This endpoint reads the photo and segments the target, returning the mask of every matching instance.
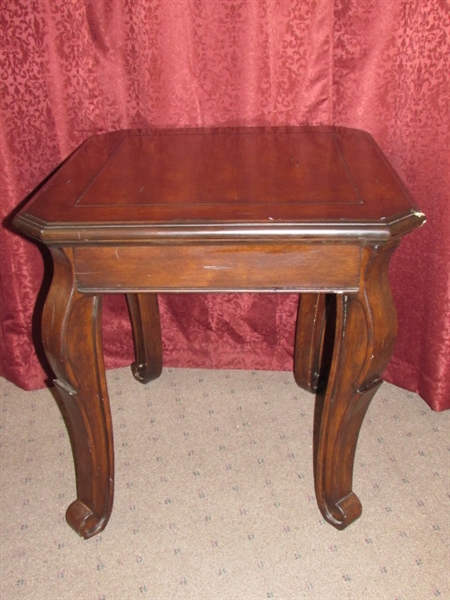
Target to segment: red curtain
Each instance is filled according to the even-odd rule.
[[[447,0],[189,0],[2,0],[0,13],[1,77],[1,204],[2,216],[0,268],[1,298],[1,375],[29,390],[43,385],[46,375],[39,340],[39,310],[49,282],[43,267],[48,260],[45,251],[8,230],[11,211],[72,151],[90,134],[119,128],[243,124],[338,124],[370,130],[390,159],[428,217],[427,225],[404,240],[392,261],[391,280],[399,317],[399,339],[385,378],[420,395],[437,411],[450,407],[450,302],[449,135],[450,9]],[[295,294],[162,295],[161,299],[165,364],[174,366],[279,369],[291,369],[297,299]],[[107,366],[114,367],[132,361],[132,343],[124,299],[115,297],[105,300],[104,343]]]

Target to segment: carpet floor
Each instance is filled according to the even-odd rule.
[[[65,524],[64,512],[75,496],[73,465],[68,434],[50,389],[27,393],[0,378],[1,526],[1,600],[113,600],[144,599],[229,600],[296,599],[341,600],[347,599],[406,600],[450,599],[450,492],[450,411],[435,413],[416,395],[385,383],[374,398],[361,430],[354,470],[354,490],[364,506],[361,518],[342,532],[324,522],[315,503],[312,467],[312,433],[314,398],[296,386],[291,373],[165,369],[159,380],[143,386],[134,380],[128,368],[108,372],[115,441],[116,487],[113,514],[105,531],[85,542]]]

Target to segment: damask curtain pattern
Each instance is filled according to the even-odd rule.
[[[399,334],[395,353],[384,376],[399,385],[418,392],[437,410],[450,406],[450,243],[450,56],[450,4],[448,0],[426,1],[415,0],[406,2],[336,2],[333,79],[334,100],[333,115],[335,122],[369,130],[378,141],[427,216],[427,226],[404,239],[392,262],[391,282],[399,316]]]
[[[0,232],[2,248],[0,259],[2,344],[1,374],[25,388],[43,386],[44,372],[32,345],[33,336],[39,346],[38,314],[32,311],[42,282],[44,259],[37,247],[8,230],[9,214],[41,181],[85,139],[93,133],[120,128],[200,125],[337,123],[371,130],[429,217],[427,227],[405,241],[392,266],[392,282],[400,319],[399,343],[387,373],[390,380],[420,392],[433,407],[441,410],[450,399],[448,254],[442,250],[448,229],[448,115],[449,7],[446,1],[405,2],[274,0],[109,0],[98,2],[85,0],[2,0],[0,13],[2,214],[7,217]],[[292,366],[293,335],[297,300],[296,295],[217,295],[161,296],[165,364],[195,366],[288,369]],[[104,337],[107,366],[119,366],[131,360],[132,344],[124,300],[119,297],[105,302]]]

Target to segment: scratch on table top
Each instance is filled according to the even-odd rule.
[[[229,269],[231,268],[230,266],[212,265],[204,265],[203,267],[204,269],[223,270]]]

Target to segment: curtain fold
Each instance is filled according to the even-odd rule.
[[[450,11],[447,1],[395,1],[219,0],[103,0],[4,0],[0,17],[1,104],[0,127],[2,227],[0,231],[1,333],[1,374],[27,390],[43,385],[46,375],[39,339],[39,310],[46,252],[8,230],[12,210],[90,134],[119,128],[243,124],[341,124],[371,131],[429,218],[426,227],[406,238],[392,261],[391,280],[400,322],[397,348],[386,373],[388,380],[419,393],[437,411],[450,406],[450,305],[449,211],[449,45]],[[165,365],[234,368],[291,369],[297,298],[294,294],[161,295]],[[105,300],[104,339],[106,365],[113,368],[131,361],[132,342],[124,298],[116,297]]]
[[[426,226],[405,238],[392,259],[391,281],[399,319],[399,333],[396,349],[384,377],[399,385],[417,392],[437,411],[450,407],[450,243],[450,194],[450,4],[445,1],[427,1],[415,0],[408,2],[338,2],[335,14],[333,85],[334,94],[333,115],[336,123],[370,130],[427,216]]]

